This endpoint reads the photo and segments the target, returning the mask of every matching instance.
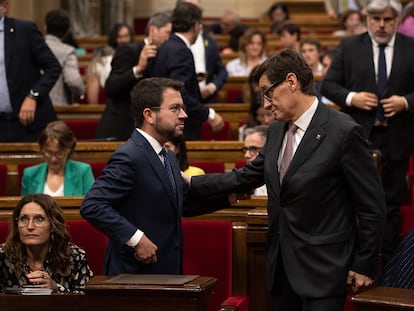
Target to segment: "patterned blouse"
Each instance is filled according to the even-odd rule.
[[[74,244],[70,244],[72,251],[70,274],[66,276],[54,275],[50,269],[49,259],[44,260],[44,269],[57,284],[59,292],[74,293],[82,292],[82,290],[93,275],[93,273],[87,262],[85,251]],[[7,258],[4,249],[4,244],[0,244],[0,292],[5,292],[5,289],[9,287],[21,287],[28,282],[25,276],[18,278],[15,273],[14,268],[14,263]],[[27,264],[27,273],[31,272],[29,267]]]

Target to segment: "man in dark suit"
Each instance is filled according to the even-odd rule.
[[[173,33],[170,37],[159,49],[155,58],[148,68],[148,75],[152,77],[166,77],[178,80],[184,82],[185,87],[183,93],[183,97],[189,117],[186,121],[184,133],[186,140],[196,140],[200,139],[201,125],[203,121],[208,121],[215,132],[223,128],[224,122],[221,116],[212,109],[207,107],[202,103],[200,91],[196,74],[193,56],[190,50],[190,46],[194,43],[200,31],[202,14],[200,8],[191,3],[185,2],[176,6],[172,14]]]
[[[35,23],[7,17],[8,0],[0,0],[0,119],[0,141],[5,142],[22,141],[36,141],[47,123],[56,120],[56,115],[48,93],[55,83],[61,71],[61,66],[45,42]]]
[[[364,128],[372,148],[381,150],[382,160],[382,181],[386,197],[387,209],[387,221],[382,250],[382,259],[386,263],[398,244],[398,236],[400,224],[400,208],[406,187],[406,175],[409,156],[412,152],[414,145],[414,114],[414,82],[412,78],[414,70],[414,59],[412,55],[414,48],[414,39],[405,36],[397,33],[398,21],[401,10],[401,3],[397,0],[373,0],[367,3],[367,19],[368,33],[355,36],[345,39],[341,42],[337,56],[333,61],[321,86],[321,93],[346,111]],[[385,56],[385,66],[383,75],[378,74],[380,65],[381,46]],[[385,86],[377,86],[377,81],[385,81]]]
[[[157,49],[169,38],[172,26],[170,15],[161,11],[151,16],[146,27],[146,38],[141,42],[137,42],[121,46],[116,50],[111,65],[112,69],[105,85],[105,92],[109,98],[97,129],[96,138],[101,139],[108,139],[125,140],[129,138],[131,133],[134,128],[134,124],[131,112],[131,101],[130,92],[137,82],[144,77],[149,61],[156,56]]]
[[[216,210],[219,205],[214,202],[197,202],[185,197],[186,189],[180,173],[180,168],[174,154],[163,146],[166,142],[183,133],[184,121],[187,116],[180,91],[183,86],[182,82],[164,78],[148,78],[140,81],[134,88],[131,96],[133,117],[137,129],[133,131],[130,139],[113,153],[102,173],[85,197],[80,209],[82,216],[107,235],[110,240],[107,247],[104,264],[104,274],[113,275],[124,273],[135,273],[178,274],[182,273],[182,240],[181,217],[195,215]]]
[[[269,127],[266,144],[254,161],[242,168],[228,173],[191,177],[190,195],[208,197],[229,192],[246,191],[265,182],[268,193],[268,213],[269,221],[267,247],[267,266],[266,281],[271,300],[271,310],[307,311],[342,311],[347,293],[347,283],[356,291],[371,284],[376,274],[385,213],[385,201],[378,174],[364,134],[363,128],[348,116],[319,102],[315,94],[312,72],[296,51],[285,50],[265,61],[258,70],[259,85],[263,92],[265,108],[271,108],[276,120]]]
[[[191,45],[191,50],[193,54],[195,65],[195,69],[199,83],[202,101],[205,103],[213,103],[217,102],[217,97],[218,91],[222,88],[228,77],[227,70],[223,64],[219,50],[215,39],[206,32],[201,29],[194,44]],[[185,2],[192,3],[202,9],[200,0],[177,0],[176,5]]]

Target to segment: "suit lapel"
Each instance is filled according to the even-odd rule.
[[[271,132],[274,137],[267,140],[269,142],[266,146],[266,156],[270,154],[270,160],[268,160],[269,169],[275,173],[269,174],[268,181],[269,185],[268,189],[276,189],[277,193],[279,193],[280,189],[279,175],[278,166],[278,159],[284,136],[287,126],[287,124],[283,122],[275,122],[272,126]]]
[[[296,151],[288,168],[284,177],[284,181],[289,179],[311,156],[323,140],[326,134],[324,129],[320,125],[327,122],[327,109],[332,109],[327,107],[323,104],[319,103],[316,111],[301,141]]]
[[[14,54],[13,51],[15,51],[15,38],[16,40],[14,23],[13,19],[12,19],[5,17],[4,22],[4,33],[5,45],[4,43],[5,53],[6,73],[8,76],[12,76],[10,73],[10,67],[12,63],[12,59]]]

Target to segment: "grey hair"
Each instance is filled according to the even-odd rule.
[[[245,129],[244,134],[244,138],[249,135],[251,135],[257,133],[260,135],[264,143],[265,143],[267,138],[267,134],[268,126],[264,125],[260,125],[253,127],[249,127]]]
[[[161,28],[165,26],[169,23],[171,23],[171,16],[169,13],[165,12],[157,12],[152,15],[148,21],[147,25],[146,26],[145,34],[148,35],[149,33],[149,28],[150,26],[154,26],[158,28]]]
[[[378,12],[382,12],[383,11],[388,7],[389,7],[395,12],[396,16],[400,16],[402,11],[402,5],[400,1],[398,0],[371,0],[367,2],[366,10],[368,15]]]

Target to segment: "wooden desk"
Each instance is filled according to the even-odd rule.
[[[356,304],[358,311],[391,311],[410,310],[414,310],[414,290],[394,288],[390,287],[376,287],[355,295],[352,299],[352,302]]]
[[[17,311],[26,311],[30,309],[46,311],[103,311],[107,310],[116,311],[176,311],[180,310],[197,311],[205,310],[212,299],[213,293],[213,288],[217,281],[214,277],[199,277],[192,281],[181,286],[159,285],[101,285],[100,282],[109,277],[105,276],[96,276],[90,282],[87,287],[85,295],[66,294],[60,295],[42,296],[0,295],[0,310]]]

